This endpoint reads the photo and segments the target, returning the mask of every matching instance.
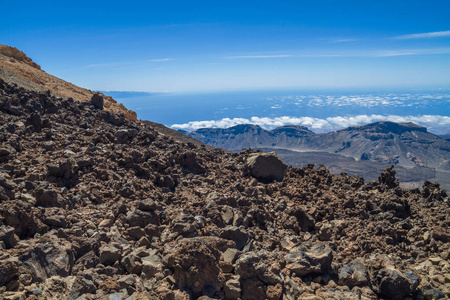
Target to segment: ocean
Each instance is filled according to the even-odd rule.
[[[238,124],[251,123],[269,129],[284,125],[302,125],[317,133],[326,132],[342,129],[351,126],[360,125],[385,120],[397,122],[412,122],[427,127],[430,132],[437,134],[450,134],[450,89],[447,90],[402,90],[388,91],[322,90],[318,91],[308,90],[287,90],[243,91],[197,93],[154,93],[132,92],[104,92],[123,104],[130,109],[136,111],[139,119],[161,123],[174,129],[179,129],[190,131],[206,127],[230,127]]]

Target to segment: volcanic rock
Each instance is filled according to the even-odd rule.
[[[299,276],[302,276],[310,274],[319,274],[323,273],[327,271],[331,268],[332,258],[332,251],[328,245],[322,243],[312,244],[306,244],[297,248],[293,248],[285,257],[286,267],[294,272]]]
[[[250,155],[246,162],[246,166],[249,170],[251,175],[258,179],[265,181],[271,181],[275,180],[278,181],[282,181],[287,169],[287,165],[282,162],[274,152],[269,153],[257,153]]]
[[[260,157],[261,153],[250,150],[233,153],[175,139],[169,134],[160,134],[147,124],[134,122],[107,110],[96,109],[92,103],[57,98],[46,92],[34,92],[0,81],[0,150],[0,175],[0,299],[60,299],[77,298],[96,299],[133,297],[139,299],[315,299],[373,299],[449,297],[448,282],[450,267],[447,261],[450,244],[448,194],[437,184],[427,182],[422,189],[406,190],[397,185],[394,169],[384,170],[380,181],[366,183],[360,176],[334,175],[322,166],[287,167],[283,172],[282,181],[255,178],[248,167],[248,157]],[[42,122],[26,122],[37,112]]]

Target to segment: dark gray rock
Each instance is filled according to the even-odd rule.
[[[2,241],[4,242],[6,247],[8,248],[12,248],[18,243],[19,239],[15,233],[15,229],[13,228],[15,227],[2,225],[1,227],[0,225],[0,241]]]
[[[18,275],[19,269],[19,262],[18,258],[14,257],[13,258],[1,259],[0,260],[0,286],[3,286]]]
[[[104,106],[104,100],[102,96],[100,94],[96,93],[91,97],[91,104],[97,109],[103,110]]]
[[[56,190],[55,190],[51,187],[39,187],[34,190],[33,195],[36,199],[36,205],[39,206],[54,206],[58,207],[62,205],[62,201],[61,196],[59,196]]]
[[[266,284],[275,284],[281,281],[281,277],[270,270],[270,262],[274,258],[266,251],[262,250],[258,252],[248,252],[242,255],[237,259],[236,264],[236,272],[242,279],[257,278]]]
[[[331,267],[332,257],[333,259],[331,248],[326,244],[320,242],[315,244],[305,244],[299,247],[292,249],[285,257],[286,267],[291,270],[299,276],[302,276],[310,274],[320,274],[328,271]]]
[[[402,273],[398,270],[394,269],[384,269],[379,272],[378,277],[382,279],[379,284],[379,290],[380,294],[386,297],[393,299],[402,299],[413,292],[413,286],[411,281]]]
[[[369,281],[366,267],[361,263],[357,261],[353,261],[348,264],[343,266],[339,274],[339,285],[346,285],[350,287],[361,285],[366,285]]]
[[[228,226],[221,230],[220,237],[224,239],[233,240],[236,244],[236,248],[240,250],[242,250],[244,247],[248,242],[250,238],[248,234],[247,233],[236,226]]]
[[[447,299],[445,295],[440,289],[428,287],[422,289],[422,291],[424,298],[428,300],[443,299]]]
[[[97,288],[92,279],[83,277],[81,276],[77,276],[73,284],[70,292],[67,299],[70,300],[74,300],[85,294],[95,294]]]
[[[252,154],[247,158],[246,162],[246,166],[250,172],[251,175],[256,178],[263,181],[282,181],[287,169],[287,165],[282,162],[274,151],[269,153],[256,153]]]
[[[225,283],[224,290],[226,299],[239,299],[241,296],[241,288],[240,281],[237,279],[234,278],[229,280]]]
[[[100,248],[100,262],[105,265],[111,265],[113,264],[121,258],[121,249],[111,244],[107,244]]]
[[[127,212],[126,219],[130,226],[135,227],[133,226],[138,226],[142,228],[146,227],[149,224],[153,224],[158,225],[159,223],[159,219],[157,215],[155,213],[151,212],[145,212],[138,209],[132,208]]]
[[[32,277],[36,281],[41,282],[50,277],[57,275],[64,277],[68,276],[71,274],[75,259],[75,252],[71,243],[62,241],[55,241],[51,240],[47,241],[43,240],[41,244],[33,248],[25,255],[20,258],[23,267]]]

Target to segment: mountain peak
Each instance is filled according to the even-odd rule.
[[[343,131],[363,131],[377,133],[387,133],[402,134],[406,132],[417,131],[423,132],[427,133],[427,128],[416,124],[411,122],[405,123],[398,123],[387,121],[381,121],[365,125],[359,126],[350,127],[346,129],[343,129]]]

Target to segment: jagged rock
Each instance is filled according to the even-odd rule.
[[[179,241],[174,251],[165,258],[166,264],[173,272],[175,282],[179,288],[187,288],[191,290],[195,296],[201,295],[205,289],[211,288],[215,293],[220,291],[225,282],[223,274],[219,267],[219,263],[220,253],[217,249],[216,245],[210,240],[206,240],[202,238],[187,238]]]
[[[12,181],[8,179],[2,174],[0,174],[0,201],[14,199],[15,196],[13,192],[16,186]]]
[[[90,276],[77,276],[74,281],[72,285],[71,289],[67,298],[69,300],[75,300],[79,298],[81,296],[87,294],[95,294],[97,287]]]
[[[96,93],[91,97],[91,104],[97,109],[103,110],[104,108],[104,100],[102,96],[100,94]]]
[[[428,300],[441,299],[446,299],[446,296],[440,289],[436,288],[432,288],[429,286],[425,286],[422,291],[424,298]]]
[[[232,240],[236,243],[236,247],[238,250],[242,250],[247,243],[248,243],[250,238],[248,234],[244,231],[242,231],[239,227],[233,226],[228,226],[221,230],[220,237],[221,238],[225,239]]]
[[[379,293],[384,296],[393,299],[402,299],[406,296],[414,292],[413,287],[414,285],[408,277],[398,270],[394,269],[383,269],[378,272],[376,285],[379,289]]]
[[[206,169],[202,160],[198,157],[196,153],[191,151],[187,151],[185,152],[180,154],[177,159],[181,165],[187,169],[188,170],[195,173],[203,173],[207,170]]]
[[[391,165],[391,166],[382,171],[382,172],[378,179],[381,184],[385,185],[389,188],[394,188],[399,186],[399,183],[395,176],[396,172],[393,170],[394,166],[395,165]]]
[[[71,178],[73,171],[73,166],[71,161],[69,160],[62,160],[58,161],[47,164],[48,173],[53,176],[62,178],[67,179]]]
[[[282,162],[274,152],[268,153],[255,153],[249,156],[246,161],[246,166],[249,170],[251,175],[256,178],[265,181],[271,181],[275,180],[278,181],[282,181],[287,169],[287,165]]]
[[[137,204],[139,209],[146,212],[150,212],[163,209],[161,208],[163,207],[152,199],[146,199],[142,200],[139,200]]]
[[[33,280],[41,282],[52,276],[60,276],[65,277],[71,274],[75,259],[75,254],[72,245],[68,242],[64,241],[54,240],[54,236],[49,240],[43,240],[40,244],[33,248],[26,254],[21,257],[22,266],[26,272],[32,276]]]
[[[343,266],[339,274],[339,285],[346,285],[350,287],[361,285],[366,285],[369,281],[366,267],[360,262],[356,261],[353,261],[348,264]]]
[[[243,280],[242,283],[242,299],[248,300],[257,299],[266,299],[266,294],[264,288],[264,283],[259,280],[256,278],[248,278],[250,279]]]
[[[67,226],[66,217],[65,213],[63,210],[56,208],[47,208],[44,213],[42,220],[44,224],[46,224],[50,226],[61,227],[63,228]]]
[[[50,187],[39,187],[33,191],[33,195],[36,199],[36,205],[41,206],[54,206],[58,207],[63,205],[63,201],[61,196],[59,196],[57,192],[54,188]]]
[[[224,290],[226,299],[231,299],[235,300],[240,298],[241,296],[241,288],[240,281],[237,279],[230,279],[225,283]]]
[[[251,252],[245,253],[240,256],[236,262],[236,272],[242,279],[257,278],[266,284],[275,284],[281,281],[280,276],[274,273],[272,269],[270,264],[267,264],[268,261],[276,259],[264,250],[262,250],[258,252]]]
[[[145,278],[149,279],[153,278],[156,274],[162,272],[163,268],[162,258],[155,254],[154,254],[140,258],[142,259],[142,274],[143,274]]]
[[[1,227],[0,225],[0,241],[2,241],[4,242],[6,247],[8,248],[12,248],[19,242],[19,238],[18,237],[15,233],[15,229],[13,228],[15,227],[2,225]]]
[[[19,259],[16,257],[6,257],[2,256],[4,257],[0,257],[0,287],[5,285],[6,284],[11,280],[19,275]]]
[[[121,258],[121,249],[111,244],[107,244],[109,245],[105,245],[100,248],[100,262],[105,265],[111,265],[113,264]]]
[[[243,253],[237,249],[229,248],[223,253],[223,257],[224,261],[230,263],[230,264],[234,264],[239,256]]]
[[[252,150],[235,153],[188,144],[169,129],[163,133],[155,132],[152,123],[126,121],[124,116],[96,108],[91,104],[52,97],[48,92],[36,93],[0,81],[0,150],[0,241],[0,298],[26,297],[48,299],[87,298],[122,297],[168,299],[371,299],[401,297],[439,297],[448,292],[450,268],[447,250],[450,239],[448,194],[437,184],[425,183],[423,189],[406,190],[396,185],[392,170],[384,172],[379,182],[364,183],[362,178],[345,174],[333,175],[323,167],[288,168],[281,182],[253,178],[246,164]],[[367,265],[370,283],[364,277],[364,271],[354,261]],[[105,98],[104,109],[108,109],[108,102]],[[386,138],[372,134],[371,138]],[[40,114],[40,121],[33,113]]]
[[[332,257],[332,251],[328,245],[321,243],[311,244],[306,244],[296,248],[293,248],[285,257],[286,264],[286,268],[291,270],[299,276],[302,276],[310,274],[320,274],[325,272],[331,268]]]
[[[25,124],[33,126],[34,131],[39,132],[40,132],[43,124],[43,121],[40,114],[37,112],[33,112],[27,120]]]
[[[159,224],[159,220],[158,216],[154,213],[150,212],[145,212],[138,209],[132,208],[128,212],[126,216],[127,223],[131,226],[138,226],[143,228],[147,226],[149,224],[155,224],[155,225]]]

